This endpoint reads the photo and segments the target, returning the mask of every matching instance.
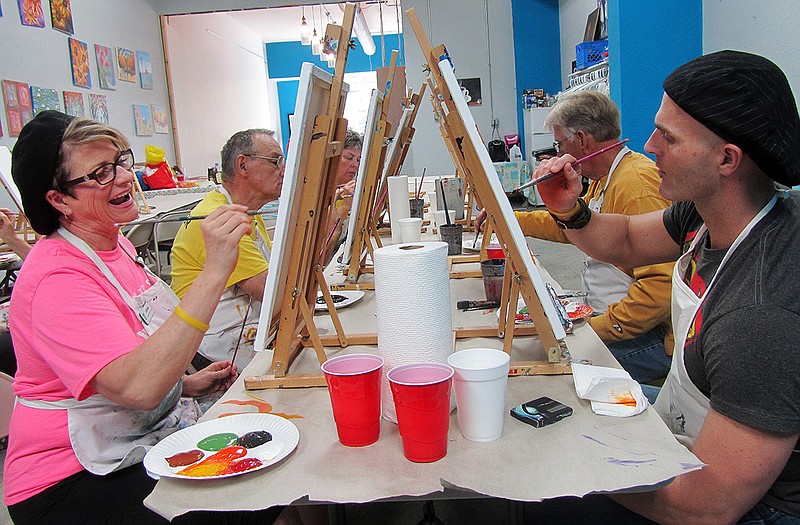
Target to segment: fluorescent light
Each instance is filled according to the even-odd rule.
[[[353,28],[356,36],[361,44],[364,53],[369,56],[373,55],[376,51],[376,47],[365,18],[363,12],[357,5],[356,9]]]

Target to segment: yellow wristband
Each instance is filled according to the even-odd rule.
[[[199,320],[188,313],[179,306],[175,306],[174,312],[177,316],[189,325],[203,332],[205,332],[211,327],[206,323]]]
[[[560,218],[567,218],[571,217],[579,210],[580,206],[579,202],[577,200],[574,206],[570,211],[564,212],[556,212],[548,208],[547,208],[550,213]]]

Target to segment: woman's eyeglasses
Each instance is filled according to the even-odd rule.
[[[266,160],[272,163],[276,168],[281,169],[285,166],[285,159],[283,155],[280,155],[276,157],[268,157],[260,155],[252,154],[242,154],[247,157],[262,159]]]
[[[119,153],[114,162],[105,163],[97,168],[92,172],[84,176],[69,180],[61,184],[62,190],[66,190],[78,184],[85,182],[95,181],[100,185],[106,185],[110,183],[115,179],[117,171],[117,167],[130,171],[134,163],[134,157],[131,149],[127,149]]]

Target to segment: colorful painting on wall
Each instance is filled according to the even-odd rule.
[[[79,117],[85,117],[85,110],[83,94],[79,92],[64,91],[63,95],[65,111],[68,115]]]
[[[73,38],[69,38],[70,60],[71,60],[73,84],[80,87],[91,88],[91,80],[89,66],[89,61],[88,48],[87,44]]]
[[[153,104],[153,124],[154,132],[164,134],[168,133],[169,129],[168,125],[167,114],[164,106],[160,104]]]
[[[137,136],[149,136],[153,134],[153,120],[150,105],[146,104],[134,104],[133,107],[135,130]]]
[[[2,80],[2,88],[9,131],[9,136],[14,137],[18,136],[23,126],[33,118],[32,106],[30,96],[30,89],[27,83],[18,82],[7,80]]]
[[[41,0],[18,0],[21,23],[26,26],[45,28],[45,22]]]
[[[45,110],[52,110],[61,111],[61,104],[57,90],[35,86],[30,86],[32,106],[34,116]]]
[[[91,118],[101,123],[109,123],[109,115],[107,105],[107,99],[106,95],[90,94],[89,95]]]
[[[72,35],[74,31],[73,21],[70,3],[70,0],[50,0],[50,6],[52,27],[55,29],[66,33]]]
[[[124,48],[116,48],[118,71],[120,80],[130,82],[135,82],[136,76],[136,67],[134,59],[134,55],[132,51]]]
[[[153,90],[153,73],[150,53],[142,51],[137,51],[136,54],[138,70],[139,70],[140,84],[142,89]]]
[[[98,84],[101,89],[115,90],[117,77],[116,70],[116,59],[115,51],[111,48],[95,44],[95,51],[98,74]]]

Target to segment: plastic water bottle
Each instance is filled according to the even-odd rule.
[[[509,157],[511,162],[520,162],[523,160],[521,151],[518,145],[515,144],[510,148],[509,153]]]

